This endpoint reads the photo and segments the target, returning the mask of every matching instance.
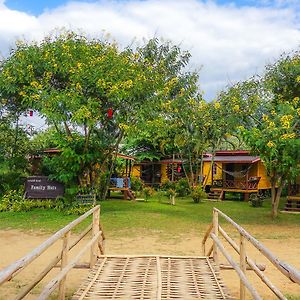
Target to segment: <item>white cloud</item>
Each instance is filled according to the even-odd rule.
[[[218,6],[213,2],[203,2],[195,0],[178,1],[180,0],[148,0],[144,1],[130,0],[122,2],[112,1],[100,1],[93,3],[70,2],[53,10],[47,11],[37,17],[7,9],[4,2],[0,0],[0,49],[5,55],[15,39],[22,37],[39,39],[55,28],[65,27],[69,29],[81,29],[88,34],[101,36],[102,29],[109,33],[123,46],[127,45],[135,39],[140,40],[156,36],[171,40],[175,43],[180,43],[184,49],[190,50],[192,54],[192,66],[197,69],[204,65],[200,72],[201,86],[206,92],[207,97],[211,99],[217,91],[231,81],[243,79],[261,70],[266,63],[273,60],[283,51],[289,51],[298,47],[300,39],[300,31],[297,21],[299,16],[296,9],[290,8],[266,7],[262,8],[248,7],[238,7],[233,4],[229,5]]]

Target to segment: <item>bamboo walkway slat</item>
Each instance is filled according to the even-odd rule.
[[[159,299],[163,300],[174,299],[231,299],[221,280],[212,260],[204,257],[148,256],[104,256],[98,259],[94,268],[92,268],[87,277],[72,298],[73,300],[94,299]]]

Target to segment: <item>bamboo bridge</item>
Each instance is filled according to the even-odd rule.
[[[67,275],[74,268],[90,268],[88,275],[72,297],[73,300],[94,299],[155,299],[159,300],[170,299],[232,299],[228,290],[221,279],[220,270],[223,267],[234,269],[239,277],[239,299],[246,299],[246,294],[250,295],[252,299],[262,299],[257,291],[247,278],[247,270],[253,271],[278,299],[287,299],[278,288],[276,288],[263,272],[264,267],[256,264],[246,253],[245,246],[246,242],[250,243],[284,275],[296,284],[300,285],[300,272],[291,266],[281,261],[239,225],[218,209],[213,208],[213,220],[202,241],[202,256],[133,255],[109,255],[105,253],[105,238],[100,221],[100,205],[93,208],[57,232],[30,253],[0,271],[0,285],[12,280],[57,241],[63,239],[62,249],[32,282],[21,289],[14,299],[22,299],[33,292],[34,288],[55,268],[61,269],[48,283],[43,285],[42,290],[36,298],[40,300],[51,297],[57,299],[65,299],[66,293]],[[70,237],[71,230],[92,214],[92,222],[72,243]],[[220,216],[230,223],[238,232],[240,237],[238,245],[226,232],[219,223]],[[77,245],[91,231],[91,239],[82,247],[74,258],[69,259],[69,251]],[[222,243],[220,237],[227,241],[234,251],[239,254],[239,262],[234,261]],[[88,263],[79,263],[86,251],[90,252],[90,259]],[[225,266],[220,263],[221,253],[230,264]],[[209,240],[212,245],[208,247]]]

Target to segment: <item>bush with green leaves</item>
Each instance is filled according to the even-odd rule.
[[[175,187],[176,192],[179,197],[183,197],[188,196],[191,192],[189,184],[187,179],[185,178],[183,178],[176,182]]]
[[[146,201],[147,200],[152,196],[155,194],[155,190],[151,187],[147,187],[149,186],[145,187],[143,190],[143,194]]]
[[[176,188],[176,182],[173,182],[169,180],[165,180],[167,181],[162,182],[160,186],[161,190],[167,191],[171,189],[175,190]]]
[[[142,191],[144,186],[144,184],[142,180],[138,177],[137,176],[133,176],[129,179],[131,179],[131,189],[134,191]]]
[[[201,185],[197,185],[199,186],[196,186],[193,190],[191,194],[191,196],[194,202],[197,203],[201,202],[201,200],[206,199],[207,199],[207,195],[205,191],[203,191],[203,189]]]

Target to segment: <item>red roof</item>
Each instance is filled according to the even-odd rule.
[[[261,160],[259,156],[254,156],[238,155],[232,156],[216,155],[214,158],[214,162],[231,163],[255,163]],[[202,160],[206,161],[211,161],[212,159],[212,157],[207,157]]]
[[[216,151],[216,155],[221,156],[225,156],[242,155],[249,155],[250,153],[250,151],[246,150],[218,150],[220,151]]]

